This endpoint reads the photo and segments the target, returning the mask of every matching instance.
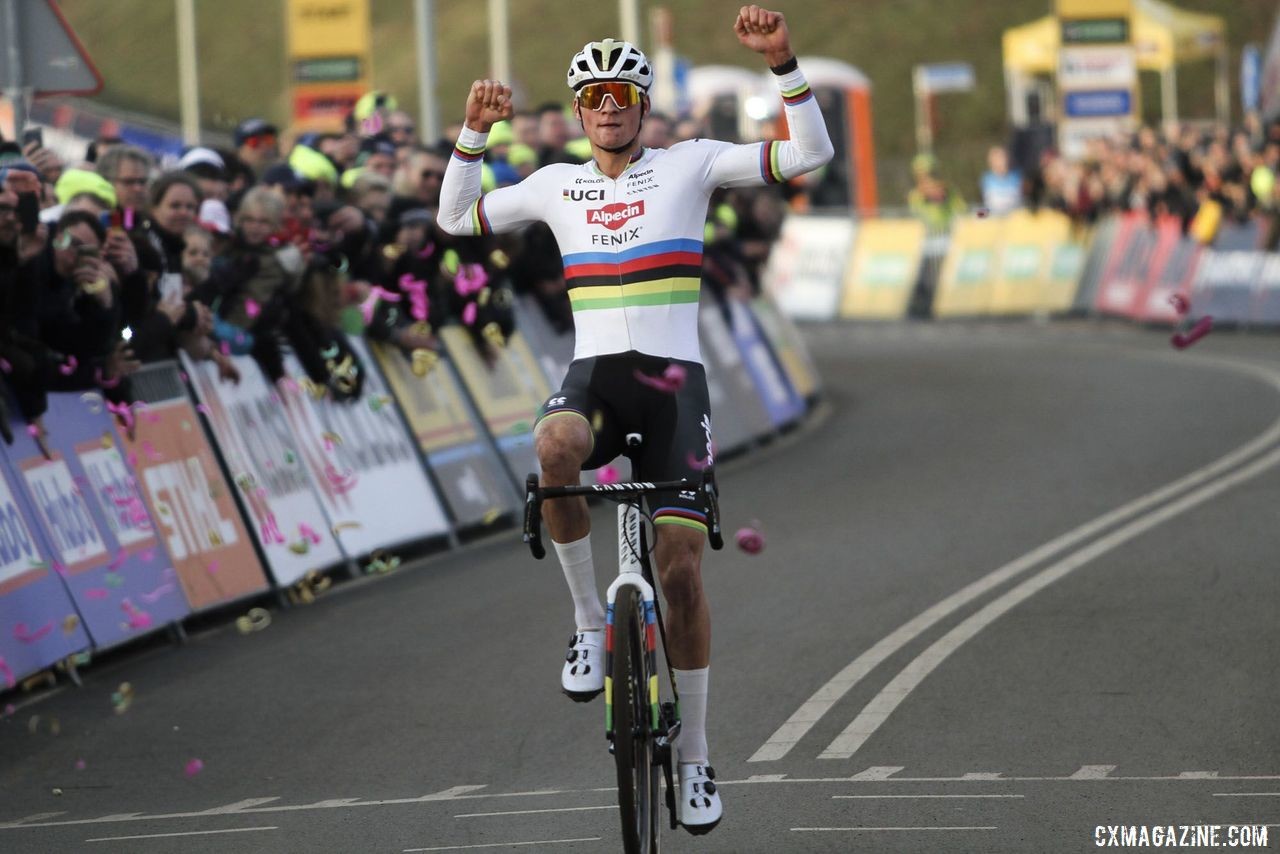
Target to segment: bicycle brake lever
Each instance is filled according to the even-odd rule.
[[[524,522],[523,540],[529,547],[534,558],[540,560],[545,557],[546,552],[541,540],[541,521],[540,502],[537,495],[538,485],[537,475],[529,474],[526,480],[526,496]]]

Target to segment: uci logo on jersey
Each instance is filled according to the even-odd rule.
[[[586,213],[588,224],[597,225],[602,225],[608,229],[616,231],[622,227],[631,218],[644,215],[644,201],[641,200],[629,203],[615,203],[596,209],[589,209]]]
[[[578,189],[564,189],[562,196],[563,201],[582,201],[586,200],[601,201],[605,199],[605,189],[590,189],[586,190]]]

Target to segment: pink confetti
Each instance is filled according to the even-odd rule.
[[[1174,347],[1181,350],[1190,346],[1211,332],[1212,328],[1212,316],[1204,316],[1198,320],[1190,330],[1184,334],[1180,332],[1173,335],[1171,341]]]
[[[39,425],[33,423],[28,425],[26,429],[29,435],[34,438],[38,438],[40,435],[40,429]]]
[[[58,561],[53,561],[52,567],[56,573],[63,577],[66,577],[68,573],[68,569],[65,565]]]
[[[755,528],[747,526],[739,529],[736,533],[735,537],[738,548],[749,554],[758,554],[763,550],[765,543],[763,535]]]
[[[103,588],[92,588],[84,591],[86,598],[97,600],[108,598],[110,596],[110,592]]]
[[[130,451],[126,457],[126,462],[130,468],[137,468],[138,460],[137,453]]]
[[[212,412],[210,408],[207,404],[203,403],[196,404],[196,410],[201,413],[207,416],[212,416]]]
[[[667,366],[661,377],[652,377],[637,369],[632,374],[638,382],[664,393],[673,394],[683,388],[687,378],[687,370],[681,365],[673,363]]]
[[[620,473],[618,469],[611,465],[606,465],[598,469],[596,477],[598,483],[602,485],[607,485],[619,483],[621,479]]]
[[[257,301],[251,298],[246,298],[244,305],[246,315],[252,319],[258,317],[261,311],[261,307]]]
[[[142,444],[144,452],[151,461],[159,461],[163,459],[163,455],[157,451],[153,444],[150,441],[144,440]]]
[[[697,471],[703,471],[710,467],[713,463],[713,457],[709,456],[703,459],[699,459],[691,450],[687,455],[686,461],[690,468]]]
[[[95,368],[95,383],[105,389],[114,389],[121,383],[121,377],[117,377],[110,380],[105,379],[103,374],[101,368]]]
[[[206,571],[211,575],[213,575],[217,573],[219,569],[219,560],[212,560],[206,567]]]
[[[354,487],[358,477],[352,472],[339,473],[331,461],[325,465],[324,473],[331,487],[340,494],[346,493]]]
[[[49,622],[38,630],[32,631],[28,628],[25,622],[21,622],[15,625],[13,632],[14,638],[25,644],[30,644],[39,640],[51,632],[53,628],[53,623]]]
[[[175,591],[177,587],[171,582],[167,582],[152,591],[140,594],[140,598],[148,604],[152,604],[163,596]]]
[[[230,343],[224,339],[220,344],[220,350],[224,356],[231,356]]]
[[[0,356],[0,371],[6,374],[12,373],[12,367],[8,360]]]
[[[204,769],[204,765],[203,761],[197,758],[193,758],[186,763],[184,767],[184,774],[187,778],[191,778],[201,773]]]
[[[148,563],[153,561],[155,557],[155,549],[146,549],[139,554],[142,561]]]
[[[375,284],[371,289],[368,298],[359,306],[365,325],[370,323],[378,301],[381,300],[392,303],[398,303],[402,296]]]
[[[426,322],[429,315],[429,307],[426,292],[427,285],[426,281],[414,278],[411,274],[405,274],[400,277],[399,283],[401,290],[408,294],[410,299],[410,315],[419,322]]]
[[[69,355],[66,362],[58,367],[60,372],[63,376],[69,376],[74,373],[78,365],[78,359],[73,355]]]
[[[134,227],[134,209],[125,207],[123,215],[123,225],[126,230],[132,230]]]
[[[75,770],[82,771],[86,769],[87,765],[86,761],[82,758],[79,758],[75,761],[74,766]]]
[[[1173,307],[1176,313],[1180,316],[1185,315],[1190,309],[1190,303],[1188,299],[1181,294],[1175,293],[1168,296],[1168,301]]]
[[[0,672],[4,677],[4,683],[6,688],[14,688],[16,681],[13,672],[4,657],[0,655]],[[12,715],[15,710],[13,704],[7,704],[4,711],[6,715]]]
[[[122,601],[121,606],[128,618],[127,628],[135,630],[139,630],[150,628],[153,623],[153,619],[149,613],[137,608],[127,598]]]
[[[260,528],[261,539],[264,544],[269,543],[284,544],[286,539],[280,530],[274,513],[268,513],[266,517],[262,522]]]
[[[124,549],[120,549],[113,561],[109,564],[108,569],[113,572],[119,569],[124,564],[127,559],[128,555]]]
[[[189,383],[189,375],[185,371],[179,370],[179,376],[180,380],[184,383]]]
[[[117,416],[122,422],[126,430],[130,429],[134,423],[133,413],[129,405],[125,403],[117,403],[108,401],[106,405],[107,410]]]
[[[305,523],[299,523],[299,535],[307,539],[313,544],[319,544],[321,541],[321,537],[312,527]]]
[[[142,410],[148,411],[146,416],[149,423],[159,423],[161,415],[149,412],[149,405],[144,401],[136,401],[131,405],[135,413]]]
[[[481,264],[461,264],[455,278],[455,289],[459,295],[464,296],[479,292],[487,285],[489,280],[487,272]]]
[[[473,326],[476,322],[478,310],[476,303],[470,301],[464,308],[462,314],[462,321],[468,326]]]
[[[418,258],[423,259],[431,257],[436,248],[433,242],[428,242],[424,248],[416,253]]]

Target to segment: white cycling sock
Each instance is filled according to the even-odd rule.
[[[706,764],[709,758],[705,730],[709,667],[691,670],[673,669],[681,719],[681,730],[676,742],[678,763],[689,763]]]
[[[562,566],[574,604],[576,629],[603,629],[605,624],[605,614],[597,588],[591,552],[590,535],[577,541],[563,544],[552,541]]]

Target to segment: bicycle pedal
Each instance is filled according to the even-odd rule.
[[[586,703],[603,693],[603,688],[595,691],[585,692],[579,692],[569,691],[562,688],[562,692],[572,700],[579,703]]]

